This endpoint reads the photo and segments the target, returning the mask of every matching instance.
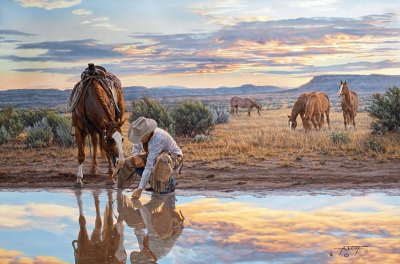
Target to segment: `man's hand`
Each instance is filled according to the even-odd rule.
[[[140,198],[142,193],[142,189],[138,188],[136,188],[133,192],[132,197],[130,198],[134,199],[138,199]]]
[[[143,159],[138,155],[134,155],[133,157],[134,163],[136,167],[137,168],[141,168],[145,167],[145,164]]]

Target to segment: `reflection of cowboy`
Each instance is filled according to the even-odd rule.
[[[140,117],[130,125],[128,132],[128,137],[130,141],[134,143],[132,156],[126,160],[126,165],[121,169],[119,177],[119,186],[123,187],[122,182],[126,180],[129,175],[129,169],[134,168],[136,172],[141,178],[138,188],[135,189],[132,196],[134,198],[140,198],[142,192],[148,182],[150,182],[151,190],[157,193],[167,193],[175,191],[176,181],[174,175],[174,170],[181,166],[182,162],[182,152],[173,138],[163,129],[157,128],[157,124],[155,120],[148,118]]]
[[[183,226],[184,218],[181,212],[178,213],[175,208],[175,194],[159,195],[152,195],[151,200],[143,206],[140,201],[136,199],[131,200],[127,196],[120,194],[118,197],[118,211],[120,215],[124,220],[128,226],[134,228],[134,232],[138,240],[140,251],[133,251],[130,256],[131,263],[154,263],[159,259],[166,256],[171,250],[176,243],[183,230]],[[146,227],[147,233],[144,231]]]
[[[100,214],[100,208],[99,193],[95,192],[93,194],[95,203],[96,215],[95,225],[90,240],[86,227],[86,221],[83,210],[81,195],[81,191],[75,192],[77,200],[80,214],[79,219],[80,230],[78,235],[78,239],[73,241],[72,243],[75,253],[75,263],[89,264],[96,263],[126,263],[126,253],[123,244],[124,239],[123,232],[123,222],[121,217],[119,217],[115,225],[112,212],[112,192],[108,192],[108,203],[106,206],[104,213],[104,227],[102,224],[102,220]]]

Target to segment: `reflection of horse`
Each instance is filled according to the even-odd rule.
[[[183,230],[184,217],[181,212],[178,213],[175,208],[175,194],[161,195],[152,195],[150,201],[143,206],[139,200],[133,200],[129,197],[118,193],[118,209],[119,215],[123,218],[127,225],[133,228],[139,243],[140,251],[131,251],[130,258],[131,263],[148,263],[145,261],[156,261],[168,254],[176,243]],[[147,233],[144,231],[146,227]]]
[[[345,82],[340,81],[340,86],[338,94],[341,98],[341,104],[343,112],[344,123],[345,129],[347,129],[347,125],[351,123],[352,122],[353,123],[353,127],[356,128],[355,118],[357,114],[358,108],[358,98],[357,94],[349,89],[347,84],[345,80]]]
[[[78,169],[76,185],[82,186],[83,171],[82,166],[85,159],[84,146],[85,138],[89,133],[93,146],[93,156],[91,173],[96,173],[97,165],[96,157],[98,144],[106,154],[109,166],[108,172],[109,176],[108,180],[113,182],[112,175],[111,159],[115,167],[116,161],[119,166],[123,162],[122,141],[122,136],[121,127],[125,121],[123,117],[125,106],[121,85],[119,81],[113,74],[106,72],[104,68],[90,64],[88,68],[82,74],[82,81],[75,86],[73,93],[77,87],[82,88],[80,97],[77,100],[76,106],[72,110],[72,118],[78,150],[78,161],[79,165]],[[112,82],[115,89],[108,88]]]
[[[84,215],[80,190],[75,192],[77,200],[80,214],[79,217],[79,222],[80,230],[78,235],[78,239],[73,241],[72,244],[74,248],[75,259],[75,263],[89,264],[96,263],[125,263],[126,259],[126,253],[123,244],[124,239],[122,218],[119,217],[116,224],[114,224],[112,209],[112,192],[108,191],[108,203],[106,206],[103,219],[105,225],[103,225],[100,213],[100,208],[99,194],[96,192],[93,193],[95,204],[96,215],[95,226],[89,239],[86,227],[86,219]]]
[[[311,121],[316,129],[316,130],[320,130],[322,128],[324,120],[324,113],[326,114],[327,122],[330,130],[330,121],[329,117],[330,107],[329,97],[325,93],[319,92],[314,93],[310,94],[308,100],[306,104],[305,114],[304,116],[303,125],[306,131],[309,131],[311,128]]]
[[[238,115],[238,108],[247,108],[248,110],[248,116],[250,116],[250,112],[254,107],[257,108],[259,116],[260,114],[260,110],[262,107],[254,98],[234,96],[235,97],[232,97],[230,102],[231,110],[231,114],[234,115],[236,109],[236,115]]]

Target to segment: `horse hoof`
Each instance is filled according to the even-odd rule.
[[[74,187],[77,188],[83,188],[83,183],[80,181],[78,181],[74,183]]]

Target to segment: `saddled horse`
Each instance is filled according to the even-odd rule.
[[[125,109],[125,105],[121,85],[117,77],[114,75],[105,71],[102,67],[89,64],[89,67],[82,74],[82,81],[75,86],[74,91],[80,84],[81,93],[72,110],[72,123],[75,129],[75,136],[78,149],[78,167],[77,180],[75,184],[78,188],[82,186],[83,170],[83,163],[85,159],[85,138],[90,135],[93,147],[91,174],[97,172],[97,149],[99,145],[102,152],[105,152],[109,164],[108,173],[108,181],[114,183],[111,160],[114,166],[122,166],[124,161],[122,145],[123,138],[121,128],[125,121],[123,117]],[[104,86],[111,83],[115,87],[112,91]],[[107,76],[108,80],[104,81]]]
[[[329,129],[330,129],[330,118],[329,120],[330,104],[329,98],[326,93],[318,92],[310,94],[306,106],[305,113],[303,121],[303,125],[307,133],[311,128],[311,122],[318,131],[323,127],[324,119],[324,113],[326,116]]]
[[[341,97],[341,104],[343,112],[344,123],[345,129],[347,129],[347,125],[349,125],[352,121],[354,129],[356,128],[355,118],[357,114],[358,108],[358,96],[354,91],[350,91],[346,82],[347,81],[344,82],[340,81],[340,87],[338,93],[339,97]]]
[[[248,116],[250,116],[250,113],[253,107],[257,108],[259,116],[260,114],[260,110],[262,107],[254,98],[250,97],[243,97],[235,96],[233,97],[232,97],[230,102],[231,110],[231,114],[234,115],[236,109],[236,115],[238,115],[238,108],[247,108],[248,110]]]

